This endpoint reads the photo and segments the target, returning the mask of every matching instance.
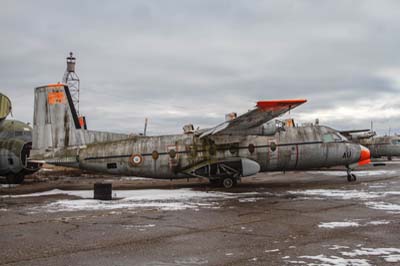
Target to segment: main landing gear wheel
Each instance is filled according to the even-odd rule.
[[[351,169],[348,169],[347,172],[347,178],[348,182],[353,182],[357,180],[357,178],[355,174],[351,173]]]
[[[224,188],[229,189],[233,187],[236,183],[236,180],[234,178],[230,177],[227,177],[222,180],[222,184]]]
[[[348,174],[347,177],[348,182],[353,182],[357,180],[356,175],[354,174]]]

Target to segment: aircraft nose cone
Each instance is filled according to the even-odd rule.
[[[360,146],[361,150],[360,152],[360,156],[358,164],[361,166],[362,165],[369,164],[371,162],[370,157],[371,159],[370,154],[370,150],[367,148],[361,145]]]

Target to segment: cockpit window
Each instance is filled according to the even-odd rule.
[[[328,133],[330,134],[324,134],[322,139],[324,143],[334,142],[334,138],[332,134]]]
[[[337,133],[328,133],[323,135],[322,139],[324,143],[337,142],[342,142],[346,141],[346,138]]]

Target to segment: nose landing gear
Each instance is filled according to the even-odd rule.
[[[237,185],[238,180],[240,179],[239,177],[231,176],[226,176],[228,177],[224,177],[215,179],[211,179],[209,180],[211,185],[217,186],[221,186],[227,189],[229,189]]]
[[[351,168],[347,168],[347,178],[348,182],[353,182],[357,180],[357,179],[356,175],[352,173],[352,169]]]

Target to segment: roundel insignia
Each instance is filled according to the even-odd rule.
[[[155,161],[156,160],[159,158],[159,154],[155,149],[152,153],[152,157]]]
[[[143,160],[143,157],[139,154],[132,154],[129,159],[130,164],[135,167],[136,167],[142,164]]]

